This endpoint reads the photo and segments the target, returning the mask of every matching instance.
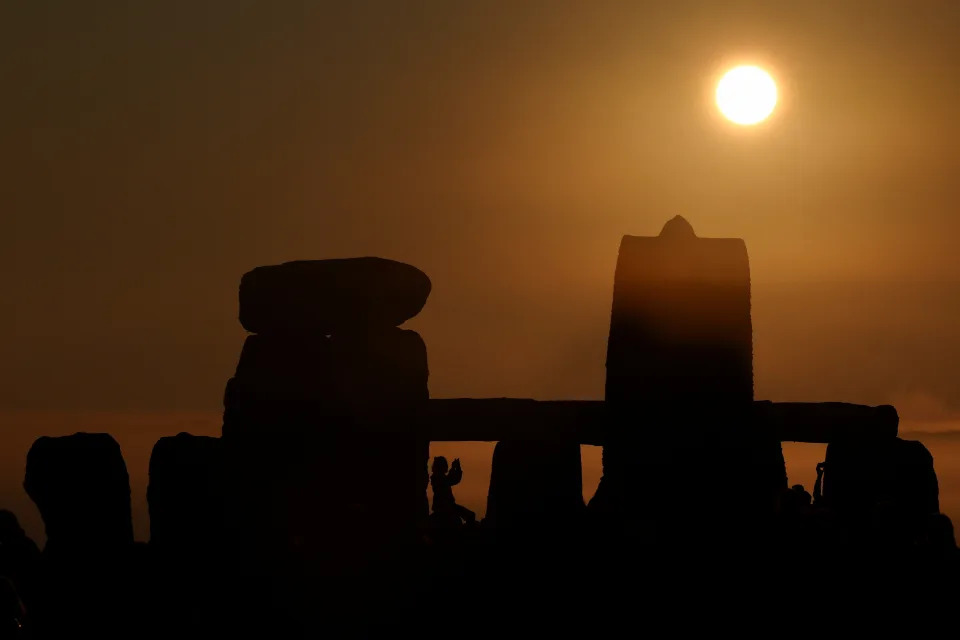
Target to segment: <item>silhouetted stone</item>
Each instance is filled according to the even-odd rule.
[[[898,436],[899,417],[896,408],[890,405],[870,406],[837,402],[804,403],[755,401],[753,405],[754,422],[758,427],[775,434],[778,439],[785,441],[828,443],[841,440],[854,441],[889,439]]]
[[[750,314],[750,276],[746,247],[741,239],[697,238],[687,222],[678,216],[666,224],[660,237],[623,237],[616,269],[607,357],[606,402],[619,410],[625,407],[643,408],[644,413],[656,412],[659,408],[674,416],[683,411],[706,412],[715,416],[729,406],[739,413],[753,398],[752,361],[752,326]]]
[[[179,553],[208,554],[220,543],[223,535],[222,450],[220,439],[181,433],[176,436],[161,438],[155,445],[150,459],[147,495],[150,519],[150,546]]]
[[[413,540],[427,516],[426,486],[429,442],[421,433],[416,418],[423,413],[429,395],[426,347],[417,332],[359,322],[346,331],[254,335],[247,338],[233,379],[226,384],[223,436],[232,495],[228,501],[230,534],[241,549],[251,549],[255,564],[265,570],[330,571],[357,569],[397,540]],[[260,517],[251,520],[244,510],[248,504],[261,505]]]
[[[696,515],[724,522],[724,530],[747,516],[773,512],[780,490],[786,486],[785,466],[776,432],[759,428],[753,404],[752,344],[749,265],[745,245],[741,239],[698,239],[687,221],[679,217],[668,222],[658,238],[624,236],[617,263],[607,355],[606,404],[608,419],[601,485],[590,505],[592,511],[617,519],[650,521],[666,541],[694,532]],[[720,480],[736,489],[732,496],[708,489]]]
[[[224,433],[235,427],[230,416],[243,414],[246,421],[293,422],[306,421],[315,427],[322,426],[324,421],[348,420],[372,428],[382,426],[388,430],[397,426],[397,417],[421,408],[428,397],[427,379],[429,374],[425,344],[416,332],[392,327],[360,334],[281,337],[254,335],[246,339],[234,377],[228,384],[224,402],[227,416]]]
[[[239,296],[240,307],[239,318],[244,328],[254,333],[300,334],[325,334],[350,333],[367,328],[397,326],[418,314],[423,307],[431,289],[430,280],[423,272],[407,264],[376,257],[289,262],[284,264],[259,267],[245,274],[241,280]]]
[[[354,540],[365,527],[363,535],[408,526],[426,518],[426,498],[428,441],[419,434],[415,418],[422,411],[429,396],[426,348],[418,333],[391,327],[364,333],[286,337],[258,335],[247,337],[234,378],[227,384],[223,438],[244,463],[236,470],[240,481],[272,511],[268,519],[277,527],[265,536],[294,543],[293,555],[309,552],[299,545],[314,546],[319,535],[325,540],[346,531]]]
[[[151,573],[155,610],[162,612],[176,611],[176,616],[162,615],[152,624],[157,637],[181,636],[189,628],[188,637],[215,637],[224,631],[219,626],[224,604],[224,541],[223,447],[220,439],[181,433],[176,436],[161,438],[154,446],[150,460],[147,494],[150,517],[150,547],[154,565]],[[243,558],[232,557],[231,562],[243,562]]]
[[[45,549],[47,553],[89,554],[99,549],[124,549],[133,543],[129,479],[120,447],[110,435],[99,433],[78,433],[60,437],[40,437],[33,444],[27,456],[24,488],[37,506],[45,523],[47,541]]]
[[[939,513],[939,489],[932,456],[922,443],[894,438],[885,440],[861,442],[853,441],[840,441],[829,444],[827,448],[822,489],[824,503],[832,509],[857,513],[868,512],[882,505],[889,505],[906,514],[923,515]]]
[[[541,530],[552,529],[558,533],[578,523],[585,509],[582,493],[582,471],[580,446],[576,443],[513,440],[497,442],[494,451],[485,522],[501,530],[533,528]]]
[[[149,619],[146,610],[152,602],[146,594],[146,559],[141,545],[134,544],[132,530],[129,479],[120,448],[111,435],[98,433],[79,433],[67,436],[38,438],[28,452],[24,487],[37,506],[45,523],[47,542],[43,550],[44,563],[43,584],[33,618],[38,638],[68,638],[78,632],[91,631],[99,638],[143,637]]]
[[[602,524],[613,527],[638,526],[649,536],[647,542],[678,547],[692,544],[699,547],[706,538],[717,544],[742,544],[756,527],[757,522],[774,516],[780,494],[788,485],[780,441],[750,431],[749,426],[733,425],[730,435],[684,438],[681,432],[674,438],[622,439],[603,449],[603,478],[588,506]],[[683,422],[673,426],[682,432]]]
[[[247,542],[238,545],[250,561],[269,571],[328,572],[359,571],[391,543],[414,540],[417,526],[426,519],[426,497],[428,440],[403,435],[352,433],[346,428],[286,430],[281,438],[251,436],[251,431],[224,437],[232,495],[228,500],[230,535]]]

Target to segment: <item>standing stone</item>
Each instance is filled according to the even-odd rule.
[[[753,401],[752,336],[749,265],[745,244],[741,239],[697,239],[690,224],[678,216],[667,223],[659,237],[623,237],[617,262],[607,356],[606,403],[617,411],[674,416],[685,413],[701,413],[713,416],[723,413],[739,415]]]
[[[428,440],[420,434],[416,418],[428,401],[426,348],[418,333],[395,327],[420,311],[430,290],[429,279],[415,267],[377,258],[299,262],[259,268],[245,275],[240,288],[240,319],[246,328],[257,332],[245,341],[235,374],[225,391],[223,437],[230,490],[228,497],[228,532],[236,548],[245,550],[254,572],[343,573],[359,570],[399,543],[415,540],[418,525],[426,519]]]
[[[39,509],[45,525],[47,540],[45,551],[53,554],[86,555],[101,550],[127,549],[133,542],[129,478],[119,445],[110,435],[102,433],[77,433],[69,436],[38,438],[28,452],[24,488]]]
[[[741,239],[706,239],[696,237],[691,226],[679,215],[668,222],[658,237],[623,237],[616,269],[607,358],[606,401],[611,420],[603,457],[604,474],[590,509],[602,516],[631,520],[651,520],[664,531],[676,520],[678,529],[665,534],[669,538],[694,531],[687,519],[695,513],[706,522],[741,517],[741,513],[773,508],[774,498],[787,481],[779,441],[754,427],[752,419],[753,382],[749,263],[745,246]]]
[[[222,543],[223,528],[222,481],[221,477],[222,457],[221,440],[217,438],[180,433],[176,436],[161,438],[154,446],[149,465],[149,483],[147,492],[150,520],[150,543],[152,547],[177,555],[192,556],[209,554]]]
[[[582,494],[582,471],[580,445],[575,442],[568,443],[548,441],[499,441],[494,450],[490,484],[484,525],[488,524],[500,531],[512,531],[529,529],[540,531],[547,530],[562,534],[579,523],[585,509]]]
[[[859,442],[843,440],[831,443],[827,447],[823,485],[823,503],[835,510],[857,514],[868,514],[879,506],[891,507],[902,513],[925,516],[939,513],[939,489],[932,456],[923,443],[897,438]]]
[[[154,609],[159,612],[177,611],[177,616],[157,615],[151,624],[159,637],[175,636],[187,628],[197,637],[213,637],[220,631],[224,608],[224,514],[222,442],[217,438],[180,433],[176,436],[161,438],[154,446],[150,460],[147,495],[150,518],[150,547],[154,564],[152,575]]]
[[[152,599],[147,587],[144,557],[133,539],[129,480],[120,447],[110,435],[101,433],[78,433],[68,436],[38,438],[28,452],[24,488],[38,507],[45,524],[47,539],[43,552],[45,563],[39,593],[31,614],[35,624],[33,631],[38,638],[62,638],[86,632],[98,638],[119,638],[142,637],[151,620]]]
[[[428,397],[426,347],[417,332],[390,327],[373,332],[331,335],[250,335],[245,341],[234,377],[228,384],[225,400],[229,418],[224,426],[226,434],[247,424],[259,431],[261,419],[280,422],[276,429],[287,423],[302,421],[315,425],[319,418],[327,421],[348,420],[372,427],[381,422],[385,431],[400,429],[393,418],[399,413],[408,413],[421,407]]]

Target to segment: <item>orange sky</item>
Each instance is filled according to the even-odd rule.
[[[0,283],[8,304],[0,319],[0,408],[169,410],[216,409],[244,337],[235,319],[238,277],[254,266],[299,258],[378,255],[410,262],[430,274],[435,289],[421,316],[411,323],[428,342],[434,396],[600,397],[613,270],[621,234],[656,234],[669,216],[684,214],[701,235],[746,239],[753,272],[757,397],[774,399],[900,402],[909,418],[914,400],[936,419],[953,419],[958,412],[960,267],[953,250],[957,230],[960,73],[960,7],[945,2],[568,2],[564,1],[280,3],[210,0],[199,4],[105,2],[90,6],[7,3],[0,9],[0,74],[7,88],[0,109],[2,231],[0,235]],[[748,59],[768,66],[780,82],[782,103],[772,119],[757,129],[736,128],[718,118],[711,102],[714,78],[727,64]]]

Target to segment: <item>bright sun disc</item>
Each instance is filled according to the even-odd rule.
[[[732,122],[742,125],[754,125],[766,119],[772,112],[777,102],[777,87],[771,76],[766,71],[754,66],[739,66],[727,72],[718,83],[716,91],[716,104],[723,115]]]

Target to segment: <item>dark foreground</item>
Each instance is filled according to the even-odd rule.
[[[86,556],[68,557],[50,549],[21,562],[14,576],[24,606],[21,631],[7,625],[8,637],[220,638],[382,637],[400,634],[452,635],[459,637],[567,637],[581,634],[706,631],[769,631],[842,618],[865,630],[903,618],[930,624],[955,604],[960,563],[948,522],[935,516],[909,527],[878,528],[879,522],[855,521],[812,508],[739,527],[723,520],[686,522],[667,539],[655,537],[641,521],[615,531],[586,519],[575,526],[507,533],[482,526],[431,529],[419,542],[371,553],[358,548],[330,549],[332,556],[357,556],[358,565],[333,573],[305,564],[270,573],[246,571],[244,557],[226,557],[224,553],[170,555],[143,543],[109,553],[92,548]]]

